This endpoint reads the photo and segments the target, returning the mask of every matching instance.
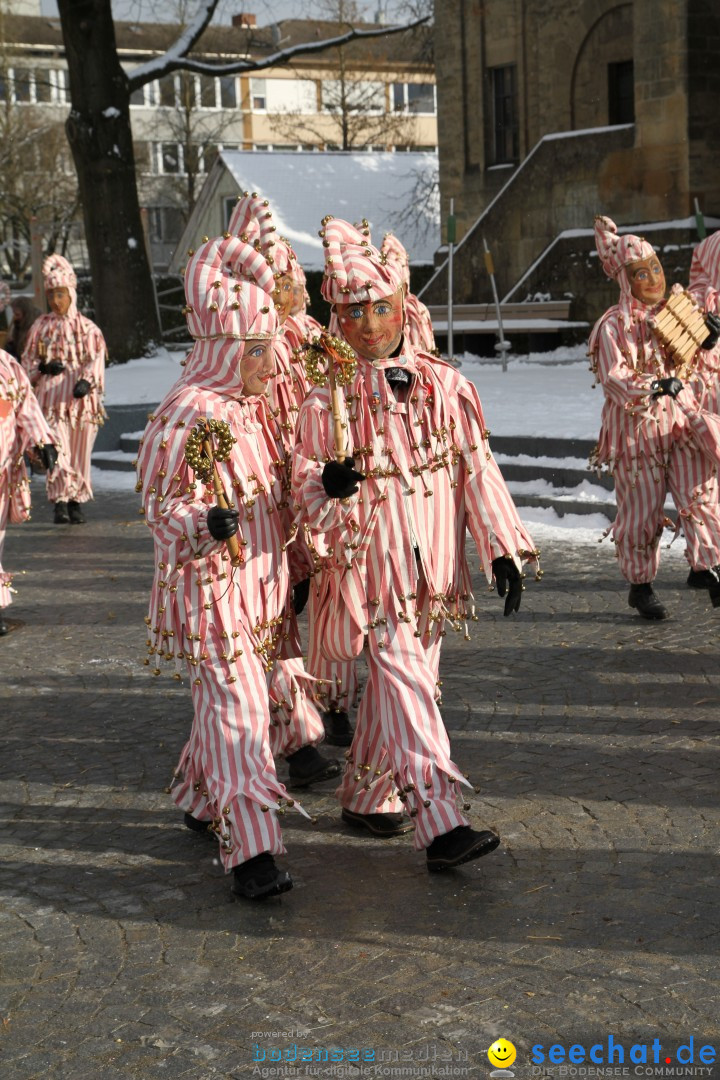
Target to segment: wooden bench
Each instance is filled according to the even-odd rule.
[[[557,331],[563,329],[585,327],[586,323],[569,321],[571,300],[546,301],[513,303],[501,303],[500,308],[504,330],[509,331],[533,333]],[[498,328],[495,305],[491,303],[478,304],[456,304],[453,308],[453,329],[455,334],[496,333]],[[437,334],[447,334],[447,305],[430,305],[429,310],[434,329]]]

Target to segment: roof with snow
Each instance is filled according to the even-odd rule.
[[[427,181],[437,177],[437,154],[415,152],[275,152],[222,150],[205,182],[173,260],[173,269],[188,247],[195,247],[202,235],[220,235],[227,225],[226,207],[228,198],[246,190],[258,193],[269,200],[278,233],[288,238],[305,270],[323,269],[323,247],[318,231],[326,214],[356,222],[366,217],[371,226],[371,240],[379,246],[385,232],[393,231],[407,247],[412,264],[432,263],[440,234],[440,217],[436,186]],[[423,178],[422,188],[433,192],[429,198],[418,198],[418,179]]]

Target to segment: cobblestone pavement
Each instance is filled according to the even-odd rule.
[[[190,726],[189,691],[168,677],[154,679],[143,665],[145,604],[151,578],[151,544],[131,493],[103,493],[90,508],[86,527],[53,527],[41,498],[32,522],[9,531],[5,563],[19,573],[10,635],[0,642],[0,713],[3,728],[0,1031],[3,1080],[57,1077],[106,1080],[167,1077],[201,1080],[262,1075],[352,1075],[350,1067],[329,1064],[273,1066],[276,1048],[310,1047],[372,1050],[382,1065],[364,1075],[486,1076],[488,1044],[502,1035],[518,1047],[515,1075],[528,1076],[531,1046],[607,1041],[719,1043],[718,943],[718,633],[720,613],[684,586],[686,567],[679,558],[665,558],[657,589],[674,616],[665,624],[645,623],[630,611],[609,544],[546,549],[544,581],[529,584],[519,618],[503,619],[501,603],[477,582],[479,617],[470,643],[449,632],[443,657],[444,711],[456,757],[481,791],[473,800],[472,821],[498,828],[504,841],[495,854],[451,874],[430,876],[407,838],[386,842],[363,838],[341,825],[331,787],[303,796],[303,805],[321,817],[314,828],[297,814],[284,820],[295,889],[281,900],[258,905],[233,900],[209,839],[186,832],[164,789]]]

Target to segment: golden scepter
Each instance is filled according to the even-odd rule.
[[[228,460],[235,440],[226,421],[200,418],[188,436],[184,453],[185,460],[198,478],[205,484],[213,486],[217,506],[221,509],[231,509],[216,464]],[[233,535],[225,541],[233,566],[241,565],[237,535]],[[217,447],[213,445],[213,435],[217,436]]]
[[[338,386],[348,386],[354,378],[357,368],[357,359],[353,350],[345,341],[324,332],[303,347],[306,354],[305,365],[307,376],[314,385],[324,386],[329,384],[333,417],[335,456],[337,462],[344,463],[347,453],[345,429],[342,419]]]

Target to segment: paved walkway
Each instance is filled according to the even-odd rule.
[[[443,661],[445,710],[455,756],[480,788],[470,817],[500,830],[504,843],[495,854],[450,875],[431,876],[408,840],[367,841],[341,825],[330,787],[302,800],[321,819],[315,828],[296,815],[284,819],[295,890],[263,906],[232,900],[210,841],[185,831],[164,789],[190,725],[189,691],[168,677],[154,678],[143,665],[145,602],[151,579],[151,544],[132,494],[103,494],[90,508],[86,527],[54,527],[40,498],[33,522],[9,531],[5,565],[19,572],[10,635],[0,642],[0,719],[3,728],[0,1050],[2,1080],[54,1077],[106,1080],[292,1075],[488,1076],[487,1046],[501,1036],[517,1046],[516,1076],[527,1076],[534,1044],[620,1042],[719,1043],[718,944],[718,611],[684,587],[684,566],[676,559],[664,562],[658,590],[674,616],[665,624],[644,623],[629,610],[608,544],[545,551],[545,581],[528,585],[519,617],[505,620],[500,602],[477,583],[479,618],[471,644],[448,632]],[[301,1047],[342,1049],[344,1063],[301,1064]],[[353,1073],[352,1057],[365,1058],[364,1071]],[[293,1064],[273,1063],[283,1049]]]

